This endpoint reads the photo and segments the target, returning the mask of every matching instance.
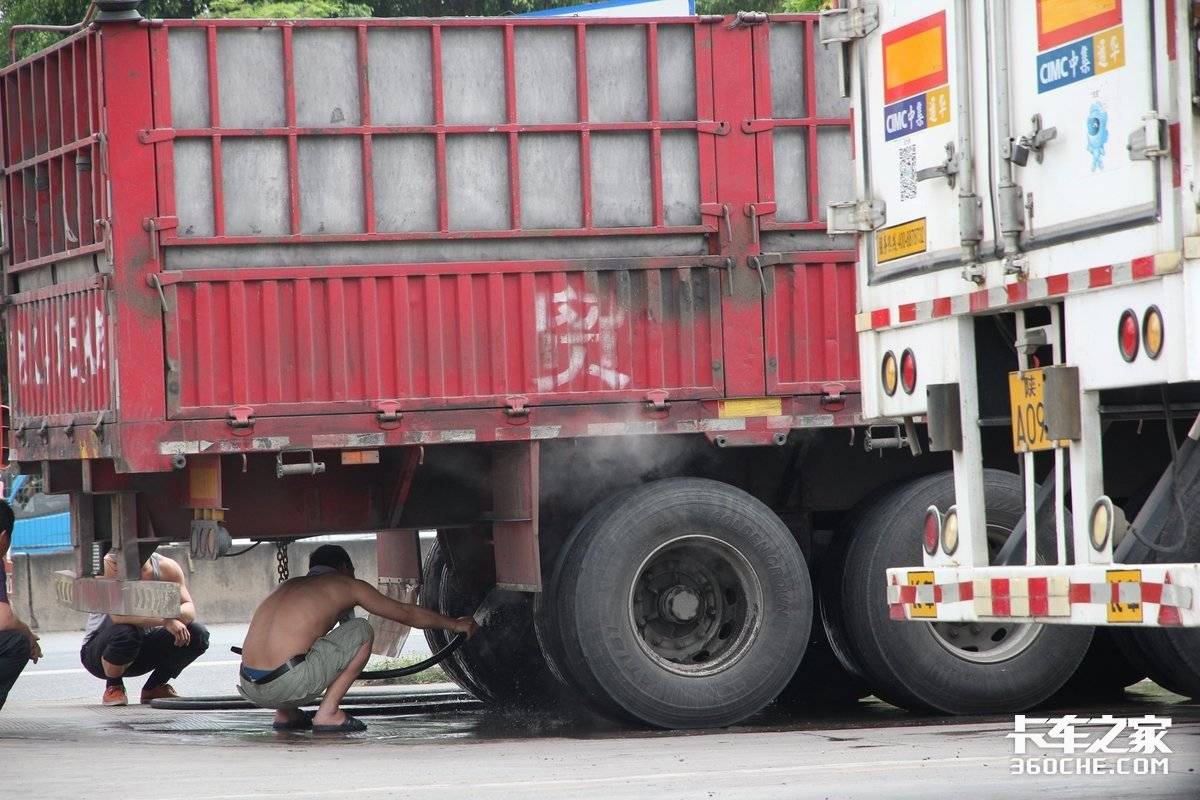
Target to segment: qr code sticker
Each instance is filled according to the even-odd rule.
[[[908,144],[899,148],[899,184],[900,200],[905,201],[915,198],[917,194],[916,161],[916,149],[915,144]]]

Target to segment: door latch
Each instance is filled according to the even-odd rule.
[[[946,178],[949,188],[954,189],[956,182],[956,177],[959,171],[959,159],[956,155],[954,143],[949,141],[945,146],[946,158],[942,164],[917,170],[916,175],[917,181],[922,181],[940,178]]]
[[[831,235],[842,234],[853,234],[872,231],[882,227],[886,220],[886,204],[881,200],[862,200],[856,201],[831,202],[827,206],[827,233]]]
[[[1006,159],[1015,165],[1022,167],[1026,166],[1031,152],[1040,165],[1043,161],[1043,148],[1049,142],[1057,138],[1057,127],[1043,127],[1042,115],[1038,113],[1031,118],[1032,128],[1030,133],[1021,137],[1015,142],[1009,142],[1008,151],[1005,155]]]
[[[1167,122],[1165,118],[1155,112],[1150,112],[1142,116],[1142,126],[1131,133],[1127,140],[1127,148],[1130,160],[1153,160],[1169,155],[1168,138],[1166,131]]]

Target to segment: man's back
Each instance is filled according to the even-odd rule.
[[[248,667],[258,669],[273,669],[294,656],[307,652],[316,640],[327,633],[341,614],[355,605],[354,592],[356,580],[340,574],[325,574],[315,576],[294,578],[280,585],[257,609],[251,622],[243,648],[242,663]]]

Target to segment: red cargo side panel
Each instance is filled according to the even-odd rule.
[[[92,279],[11,296],[12,305],[8,311],[8,358],[12,411],[16,425],[31,417],[48,418],[51,424],[63,424],[78,416],[91,416],[86,420],[93,423],[97,413],[111,410],[111,335],[102,276]]]
[[[855,329],[855,283],[853,253],[802,253],[807,260],[800,263],[781,264],[763,272],[773,291],[768,292],[766,320],[768,391],[773,394],[793,394],[820,393],[827,383],[842,383],[847,390],[858,390],[857,339]]]
[[[252,406],[256,415],[349,412],[373,409],[379,400],[399,400],[405,409],[503,406],[509,396],[525,396],[530,403],[643,399],[649,390],[665,389],[676,400],[720,397],[720,285],[717,270],[697,265],[586,270],[565,263],[527,262],[519,264],[427,265],[396,267],[338,267],[166,272],[170,408],[173,417],[223,417],[236,405]]]

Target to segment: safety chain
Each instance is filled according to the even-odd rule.
[[[279,581],[281,583],[289,579],[289,569],[288,546],[288,542],[276,542],[277,554],[277,569]]]

